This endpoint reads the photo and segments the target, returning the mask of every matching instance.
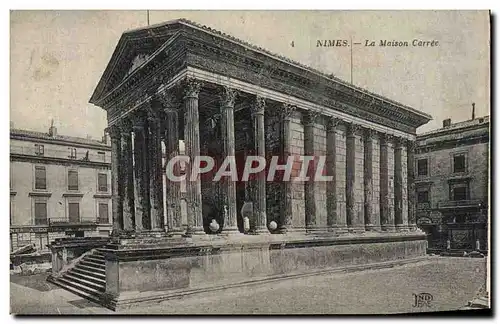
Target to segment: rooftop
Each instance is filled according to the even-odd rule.
[[[87,138],[76,137],[63,135],[54,134],[52,135],[48,132],[41,132],[21,129],[11,128],[10,131],[10,136],[25,137],[25,138],[38,139],[48,140],[61,141],[81,144],[86,145],[96,145],[100,146],[109,147],[111,144],[107,144],[101,140],[101,141],[95,139]]]
[[[464,121],[454,123],[450,123],[450,125],[437,129],[419,134],[418,133],[418,137],[427,137],[431,135],[436,135],[447,132],[452,131],[457,131],[461,129],[467,128],[478,125],[485,124],[485,125],[489,123],[489,116],[484,116],[482,117],[478,117]]]

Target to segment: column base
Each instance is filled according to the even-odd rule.
[[[389,224],[385,224],[381,225],[381,230],[385,232],[395,232],[396,230],[395,225]]]
[[[379,232],[381,229],[379,225],[367,224],[365,226],[365,231],[374,232]]]
[[[236,226],[232,228],[228,228],[228,229],[223,228],[219,235],[223,236],[232,235],[244,235],[244,233],[241,233]]]
[[[409,225],[400,224],[398,224],[395,226],[397,231],[402,232],[409,232],[410,230],[408,226]]]
[[[185,231],[183,229],[179,228],[174,228],[172,229],[168,229],[166,232],[168,237],[169,236],[181,236],[185,234]]]
[[[306,234],[313,234],[324,233],[328,232],[327,228],[315,226],[306,226],[305,231],[306,229]]]
[[[263,227],[259,228],[256,228],[249,232],[250,235],[268,234],[272,234],[271,233],[267,227]]]
[[[182,235],[185,237],[188,237],[202,235],[207,235],[204,230],[203,227],[195,227],[191,228],[188,228],[186,232]]]

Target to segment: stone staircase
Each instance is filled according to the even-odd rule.
[[[85,255],[70,268],[59,276],[50,276],[48,280],[53,283],[79,296],[90,300],[99,304],[102,304],[102,298],[105,291],[106,284],[105,263],[104,255],[98,250],[94,250],[90,253]]]

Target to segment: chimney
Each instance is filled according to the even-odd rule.
[[[53,137],[57,136],[57,129],[54,125],[54,120],[51,120],[51,125],[49,129],[49,136]]]
[[[475,103],[472,103],[472,120],[476,119],[475,118]]]
[[[451,119],[449,118],[444,120],[443,121],[443,128],[449,127],[451,124]]]

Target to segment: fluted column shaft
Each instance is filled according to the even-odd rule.
[[[148,173],[146,151],[146,141],[147,141],[145,129],[145,116],[140,114],[134,117],[133,125],[134,139],[134,183],[135,219],[136,232],[141,232],[149,229],[150,221],[149,208],[148,187],[149,183],[148,178]]]
[[[373,137],[374,135],[374,131],[370,129],[366,129],[365,132],[364,164],[364,214],[365,230],[374,230],[374,224],[376,224],[375,216],[376,216],[373,210],[373,159],[374,141]]]
[[[306,232],[311,233],[318,231],[319,228],[317,223],[316,206],[316,184],[315,180],[316,164],[316,159],[308,163],[309,165],[307,174],[308,180],[304,183],[305,199],[305,214]],[[316,121],[319,116],[319,112],[307,111],[304,115],[304,152],[306,156],[311,156],[315,157],[315,137],[314,130]]]
[[[225,87],[224,86],[221,96],[222,133],[224,152],[224,158],[229,159],[233,159],[235,162],[235,148],[234,125],[234,104],[236,99],[237,93],[235,90]],[[223,181],[225,198],[224,199],[225,203],[223,224],[222,233],[225,234],[240,233],[237,226],[236,195],[236,190],[235,183],[232,178],[227,178]]]
[[[407,189],[407,176],[406,161],[407,163],[406,151],[404,145],[404,139],[398,138],[395,143],[395,160],[394,164],[395,172],[394,176],[395,180],[395,223],[397,230],[404,231],[408,230],[408,212]]]
[[[203,227],[202,205],[201,184],[200,176],[195,174],[195,178],[191,178],[191,172],[193,168],[195,160],[200,156],[200,137],[198,103],[201,84],[199,81],[192,79],[187,79],[184,84],[185,90],[184,102],[185,106],[185,121],[184,126],[185,148],[186,154],[190,160],[186,169],[187,177],[187,202],[188,208],[187,212],[188,218],[188,228],[186,234],[190,235],[195,234],[205,234]]]
[[[297,107],[287,104],[283,104],[281,112],[281,155],[283,163],[286,163],[291,155],[292,133],[291,124],[292,116]],[[290,181],[283,181],[283,197],[281,213],[280,232],[283,234],[290,231],[295,231],[292,227],[293,222],[293,218],[292,185]]]
[[[123,213],[123,228],[124,232],[129,233],[135,231],[135,220],[134,216],[135,212],[134,201],[134,170],[133,159],[132,134],[131,136],[132,126],[129,120],[123,120],[121,126],[121,155],[120,159],[122,184],[123,189],[121,192],[123,204],[122,203]]]
[[[174,158],[179,155],[179,131],[178,112],[179,104],[171,93],[162,93],[158,96],[163,107],[165,119],[164,127],[164,131],[166,158],[166,164]],[[182,223],[180,197],[181,199],[180,191],[181,181],[172,181],[173,179],[167,173],[166,178],[165,192],[166,206],[166,218],[169,235],[179,235],[183,234]],[[172,165],[172,175],[176,177],[180,177],[180,166],[179,162]]]
[[[414,168],[415,160],[415,151],[416,145],[415,141],[407,141],[407,157],[408,179],[408,222],[409,228],[412,232],[417,229],[416,220],[416,196],[414,180],[415,180],[415,166]]]
[[[385,231],[394,231],[395,228],[394,223],[394,182],[393,177],[394,155],[392,144],[392,136],[387,134],[382,134],[380,141],[380,209],[381,229]]]
[[[327,205],[327,223],[328,231],[338,233],[345,232],[345,225],[339,218],[337,211],[337,146],[337,128],[342,120],[335,117],[330,117],[327,123],[326,146],[326,168],[327,176],[331,176],[331,181],[328,181],[326,185]]]
[[[149,194],[151,213],[151,223],[150,227],[152,231],[163,233],[165,230],[164,226],[163,203],[163,190],[162,167],[161,144],[161,130],[158,117],[152,111],[153,108],[149,108],[151,109],[148,116],[148,128],[149,132],[148,143],[149,181]]]
[[[265,170],[262,170],[255,175],[255,191],[254,214],[256,215],[255,230],[256,233],[268,233],[266,207],[266,177]],[[254,137],[255,151],[256,155],[265,158],[266,153],[265,140],[265,126],[264,122],[265,100],[264,98],[257,96],[251,108],[254,125]]]
[[[356,170],[355,157],[355,134],[359,127],[358,125],[352,124],[348,124],[347,128],[346,139],[346,204],[347,224],[349,231],[353,231],[353,229],[357,222],[356,222],[355,195],[355,174]]]
[[[120,145],[121,139],[121,132],[115,125],[109,129],[109,133],[111,138],[111,181],[112,203],[112,235],[119,235],[123,228],[123,217],[122,194],[121,195],[122,187],[122,183],[120,175],[121,174],[120,169],[123,167],[120,163],[120,159],[121,149]]]

